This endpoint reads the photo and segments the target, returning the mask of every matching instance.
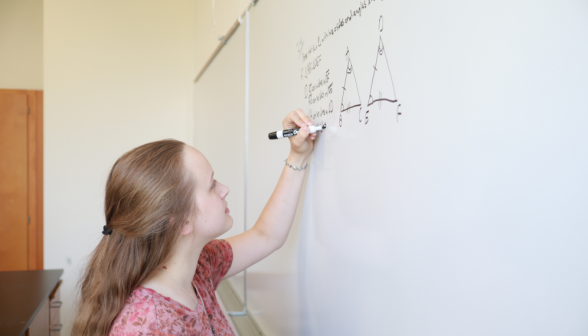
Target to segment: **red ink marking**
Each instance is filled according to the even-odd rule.
[[[165,266],[162,267],[165,269],[167,269],[167,267]]]

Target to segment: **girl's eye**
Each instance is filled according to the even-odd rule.
[[[218,181],[214,180],[212,186],[211,190],[212,189],[216,187],[216,182]]]

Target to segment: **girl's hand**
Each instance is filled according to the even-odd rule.
[[[300,155],[307,158],[312,153],[314,146],[314,140],[316,137],[316,133],[308,135],[310,131],[308,126],[313,124],[310,118],[300,109],[297,109],[289,113],[283,121],[283,129],[289,129],[301,127],[297,135],[289,138],[291,145],[291,153]]]

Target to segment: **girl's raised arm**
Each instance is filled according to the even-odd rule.
[[[306,170],[295,170],[285,165],[276,187],[253,228],[241,234],[226,239],[231,245],[233,252],[233,263],[224,278],[230,277],[240,272],[264,258],[281,247],[284,243],[290,230],[295,215]],[[316,134],[309,134],[308,126],[312,125],[312,121],[300,108],[288,114],[283,121],[283,129],[288,129],[300,127],[299,133],[295,137],[290,137],[291,149],[287,161],[291,165],[298,167],[306,165],[314,147],[314,141]]]

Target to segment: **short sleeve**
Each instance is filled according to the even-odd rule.
[[[151,296],[147,296],[139,295],[138,292],[133,294],[126,303],[124,307],[115,320],[111,328],[109,335],[114,336],[139,335],[146,335],[158,329],[158,325],[156,315],[156,311],[154,302]]]
[[[219,239],[215,239],[204,246],[200,256],[199,264],[205,264],[210,271],[210,278],[212,282],[213,288],[215,290],[232,265],[233,257],[233,252],[229,243],[225,240]]]

